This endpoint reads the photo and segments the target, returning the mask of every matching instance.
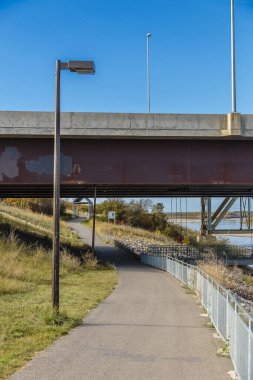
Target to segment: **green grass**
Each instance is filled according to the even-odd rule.
[[[50,284],[38,284],[32,283],[29,290],[25,292],[1,295],[0,300],[0,379],[5,379],[23,365],[34,356],[37,352],[42,350],[46,347],[58,337],[66,333],[73,327],[79,324],[82,318],[111,292],[116,283],[116,270],[103,268],[99,270],[84,270],[77,273],[69,273],[61,278],[61,292],[60,296],[62,319],[62,324],[54,324],[54,318],[51,317],[51,307],[50,303],[51,293],[51,288]]]
[[[87,251],[87,246],[82,246],[84,264],[80,265],[80,259],[72,256],[66,252],[61,254],[60,275],[60,314],[57,318],[52,314],[51,301],[52,255],[50,250],[46,249],[40,244],[29,244],[17,238],[16,232],[11,232],[9,236],[0,235],[0,362],[0,380],[5,379],[22,366],[38,352],[44,349],[58,337],[66,333],[73,327],[78,325],[84,316],[110,293],[117,282],[117,275],[114,269],[97,262],[96,258]]]

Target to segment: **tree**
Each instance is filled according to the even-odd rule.
[[[107,220],[108,212],[111,211],[115,211],[116,215],[116,222],[125,223],[126,223],[127,206],[124,200],[123,200],[119,198],[114,198],[116,199],[109,199],[97,205],[97,212],[98,214],[102,214],[105,220]]]
[[[154,229],[161,231],[164,231],[167,225],[166,215],[163,211],[164,209],[164,205],[161,203],[157,203],[153,206],[152,211],[152,219],[154,227]]]
[[[149,229],[153,230],[152,219],[152,218],[148,211],[148,209],[150,206],[150,202],[147,201],[149,200],[142,200],[138,201],[132,201],[128,204],[127,215],[127,220],[128,224],[134,227],[137,227]]]
[[[163,213],[164,211],[164,207],[163,203],[155,203],[157,204],[153,205],[152,212],[155,213]]]

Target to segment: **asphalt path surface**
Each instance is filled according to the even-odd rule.
[[[232,379],[227,373],[233,369],[231,359],[216,356],[217,348],[223,344],[213,337],[214,330],[209,330],[205,325],[207,318],[199,315],[203,312],[197,304],[197,297],[191,294],[187,294],[178,281],[166,273],[143,265],[137,260],[130,257],[114,247],[106,245],[96,237],[96,249],[99,256],[105,260],[115,264],[119,275],[119,282],[112,294],[85,318],[80,326],[74,329],[67,335],[60,338],[46,350],[40,353],[23,368],[9,379],[14,380],[144,380],[148,379],[161,380],[219,380]],[[90,243],[91,231],[77,220],[73,220],[70,224],[81,236],[86,242]]]

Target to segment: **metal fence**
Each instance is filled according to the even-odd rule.
[[[220,335],[224,342],[227,342],[233,364],[238,376],[242,380],[253,380],[253,318],[240,304],[230,292],[201,270],[199,268],[170,257],[145,254],[141,254],[141,261],[146,264],[168,272],[190,288],[198,292],[202,304],[205,308],[213,324]]]
[[[253,258],[253,246],[249,245],[244,245],[240,246],[236,245],[226,245],[212,244],[200,246],[200,245],[196,248],[189,245],[183,244],[173,244],[169,245],[148,245],[148,253],[152,255],[161,255],[166,254],[175,258],[181,259],[184,258],[201,259],[207,254],[213,253],[219,258],[227,259],[232,258]]]

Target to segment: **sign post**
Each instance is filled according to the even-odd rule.
[[[110,222],[110,220],[113,220],[115,224],[116,218],[116,213],[113,211],[109,211],[108,214],[108,222]]]

